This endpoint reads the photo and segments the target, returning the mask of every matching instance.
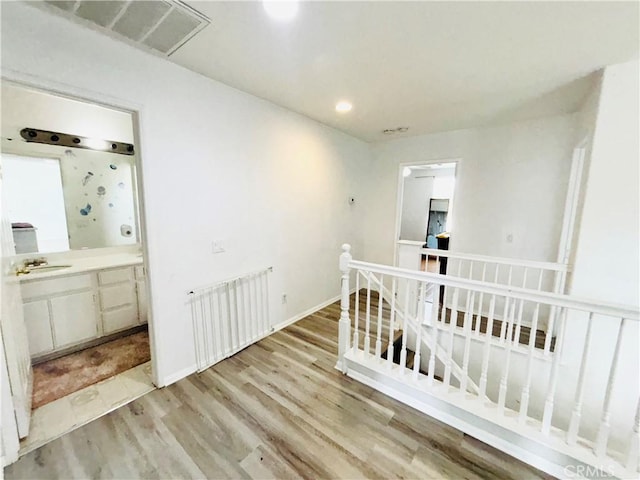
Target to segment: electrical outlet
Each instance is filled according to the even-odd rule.
[[[282,294],[282,304],[286,304],[287,302],[287,294]]]

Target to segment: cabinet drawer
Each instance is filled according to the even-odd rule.
[[[116,269],[103,271],[98,272],[98,279],[100,285],[105,285],[117,283],[126,282],[132,280],[132,268],[130,267]]]
[[[75,275],[64,277],[59,277],[49,280],[34,281],[26,282],[21,285],[22,295],[24,299],[51,295],[64,292],[76,290],[88,289],[92,288],[91,274],[83,274],[81,275]]]
[[[122,329],[134,326],[138,323],[138,314],[136,305],[132,305],[102,313],[103,329],[105,334],[109,334]]]
[[[115,285],[100,288],[100,302],[101,310],[105,310],[122,306],[135,304],[135,288],[133,283],[125,283],[121,284]]]

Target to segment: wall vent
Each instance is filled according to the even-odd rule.
[[[142,44],[168,57],[211,22],[208,18],[182,2],[175,0],[90,0],[68,1],[47,0],[46,3],[55,7],[54,10],[65,15],[80,18],[131,42],[138,45]]]

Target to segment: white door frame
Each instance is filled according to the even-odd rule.
[[[453,158],[446,158],[434,159],[411,162],[405,162],[398,164],[398,174],[395,229],[394,240],[394,265],[398,266],[398,245],[400,241],[404,186],[404,178],[403,171],[405,167],[410,167],[431,165],[445,163],[455,163],[454,177],[455,181],[454,193],[449,203],[449,207],[448,218],[452,218],[455,209],[454,206],[459,175],[460,167],[462,163],[462,158],[457,157]]]
[[[582,181],[584,173],[585,161],[590,140],[589,137],[585,137],[574,147],[572,155],[572,161],[565,203],[561,232],[558,246],[557,263],[567,265],[570,263],[574,248],[574,236],[579,214],[578,207],[582,192]],[[559,272],[554,281],[554,293],[565,293],[567,278],[567,272]]]
[[[148,248],[144,197],[144,173],[142,168],[143,148],[141,137],[141,117],[143,116],[144,106],[131,100],[114,97],[97,91],[79,88],[74,86],[38,76],[24,74],[16,71],[2,68],[0,78],[2,83],[12,84],[18,87],[37,90],[54,95],[122,111],[131,114],[132,118],[134,141],[136,148],[135,162],[136,170],[136,188],[138,204],[139,230],[143,254],[143,262],[147,276],[146,284],[148,304],[148,320],[152,373],[151,377],[154,384],[158,386],[158,359],[156,353],[157,336],[155,332],[153,320],[153,307],[150,274],[152,268],[149,264],[149,248]]]

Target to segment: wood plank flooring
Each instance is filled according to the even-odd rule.
[[[338,304],[334,304],[265,339],[200,374],[194,374],[169,387],[157,390],[26,455],[5,470],[7,479],[82,478],[268,478],[287,479],[292,478],[523,479],[549,478],[528,466],[474,439],[341,374],[335,369],[339,310]]]

